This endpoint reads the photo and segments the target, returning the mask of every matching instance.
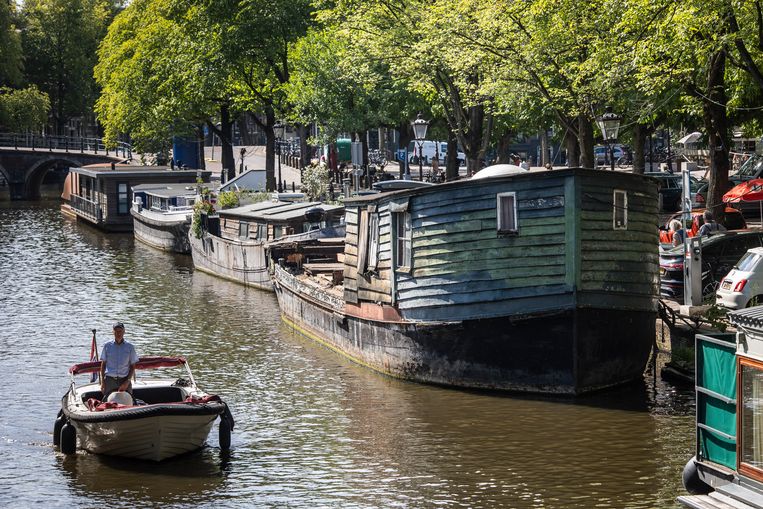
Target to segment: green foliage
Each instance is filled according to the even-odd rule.
[[[26,24],[22,39],[25,56],[25,67],[30,80],[50,97],[54,119],[58,130],[72,117],[87,116],[91,110],[97,95],[97,89],[92,73],[96,62],[96,51],[115,12],[115,6],[106,0],[25,0],[22,13]]]
[[[226,191],[218,194],[217,201],[218,204],[221,209],[225,209],[232,208],[239,206],[240,201],[239,198],[239,194],[235,191]]]
[[[211,214],[215,212],[214,207],[209,200],[209,195],[203,195],[204,198],[194,203],[192,220],[191,231],[196,238],[200,239],[202,235],[201,222],[201,213]]]
[[[727,313],[726,309],[716,304],[712,304],[702,316],[702,320],[715,329],[719,330],[721,332],[725,332],[729,324],[726,318]]]
[[[311,200],[320,200],[328,191],[330,179],[327,166],[322,163],[310,165],[303,170],[301,191]]]
[[[12,132],[22,132],[28,130],[36,130],[41,128],[47,120],[50,103],[48,96],[33,85],[27,88],[18,90],[7,88],[0,88],[0,130],[5,129]]]
[[[16,30],[15,18],[15,2],[0,2],[0,86],[18,85],[22,80],[22,58],[21,41],[19,35]]]

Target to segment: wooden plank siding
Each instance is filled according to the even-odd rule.
[[[657,190],[650,180],[642,177],[585,170],[562,170],[512,177],[455,183],[346,202],[347,231],[344,255],[344,295],[348,302],[366,301],[396,305],[404,319],[444,321],[486,318],[515,313],[562,310],[576,305],[578,291],[591,292],[591,301],[602,301],[604,306],[645,306],[644,302],[656,303],[658,263],[657,240]],[[358,275],[358,211],[374,205],[379,216],[378,272],[373,274]],[[393,271],[396,234],[389,202],[399,201],[408,199],[407,210],[411,217],[411,271]],[[502,235],[497,232],[497,193],[516,192],[518,235]],[[613,188],[628,192],[628,229],[623,231],[613,229]],[[605,302],[613,295],[620,297],[611,302]]]
[[[632,307],[638,307],[644,298],[651,299],[656,307],[656,297],[659,287],[658,272],[659,266],[658,239],[658,203],[656,186],[647,184],[630,176],[614,176],[602,182],[590,176],[580,178],[581,193],[580,200],[580,257],[581,263],[578,286],[579,290],[599,295],[599,300],[610,299],[617,295],[624,299],[633,299]],[[613,228],[614,189],[625,191],[627,195],[627,229],[617,230]]]

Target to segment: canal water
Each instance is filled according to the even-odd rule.
[[[291,332],[280,320],[275,296],[195,272],[190,258],[162,253],[135,242],[130,235],[104,234],[62,217],[56,202],[6,204],[0,206],[0,447],[0,507],[309,507],[635,508],[676,507],[675,497],[682,493],[681,469],[692,453],[694,409],[691,389],[673,386],[650,373],[636,386],[577,400],[531,398],[453,390],[393,380],[362,368]],[[111,322],[118,319],[126,323],[126,335],[142,354],[187,355],[198,383],[209,392],[220,394],[229,404],[236,420],[230,455],[219,454],[216,425],[204,450],[158,464],[95,456],[82,452],[66,459],[52,445],[52,426],[68,383],[67,367],[88,359],[91,329],[96,328],[100,345],[109,338]]]

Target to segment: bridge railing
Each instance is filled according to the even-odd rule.
[[[102,221],[103,213],[100,203],[92,201],[77,195],[71,195],[70,206],[74,209],[85,215],[89,216],[89,218],[98,222]]]
[[[0,147],[8,147],[30,149],[37,151],[51,151],[55,150],[69,152],[89,153],[109,155],[131,159],[132,155],[131,144],[124,142],[119,142],[113,147],[107,147],[102,139],[96,138],[62,136],[44,135],[28,133],[0,133]]]

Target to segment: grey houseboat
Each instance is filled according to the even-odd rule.
[[[133,217],[130,212],[133,203],[132,187],[141,184],[174,183],[194,184],[199,176],[204,182],[209,182],[211,171],[174,169],[166,167],[119,164],[95,164],[71,169],[67,179],[65,193],[69,198],[68,207],[64,207],[65,211],[76,216],[76,218],[106,231],[117,231],[126,232],[133,231]]]
[[[272,284],[264,247],[266,243],[290,234],[299,234],[310,230],[338,224],[343,213],[343,207],[335,205],[326,205],[316,202],[265,201],[229,209],[224,209],[211,216],[202,215],[201,235],[198,239],[192,230],[189,237],[194,264],[196,269],[249,286],[272,291]]]
[[[570,169],[459,181],[435,186],[370,195],[346,201],[346,237],[334,245],[333,263],[326,263],[331,239],[309,239],[302,242],[277,242],[270,245],[276,292],[284,320],[297,330],[364,365],[396,377],[430,383],[467,387],[548,393],[579,394],[634,380],[641,377],[653,343],[658,294],[657,189],[653,180],[639,175],[580,169]]]
[[[136,239],[146,244],[161,250],[174,252],[182,254],[190,254],[191,250],[188,236],[193,212],[193,205],[197,197],[197,186],[193,184],[140,184],[132,188],[134,198],[131,210],[134,222],[134,234]]]

